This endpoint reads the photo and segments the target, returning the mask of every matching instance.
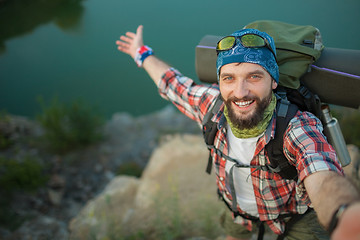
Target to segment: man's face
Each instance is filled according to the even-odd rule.
[[[263,118],[264,111],[269,104],[271,100],[272,89],[277,88],[277,83],[273,80],[268,72],[264,68],[259,65],[250,63],[230,63],[222,67],[220,71],[219,84],[221,94],[228,109],[231,122],[241,129],[251,128],[257,126],[258,124]]]

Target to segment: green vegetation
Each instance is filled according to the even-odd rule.
[[[1,111],[0,114],[0,150],[8,148],[12,143],[8,136],[6,134],[3,130],[3,129],[7,124],[9,120],[9,117],[7,113],[3,111]]]
[[[129,162],[122,164],[118,169],[115,175],[127,175],[131,176],[140,177],[142,173],[143,169],[135,162]]]
[[[129,235],[123,234],[120,239],[128,240],[155,239],[173,240],[176,239],[186,239],[192,236],[202,236],[210,239],[214,239],[222,234],[222,229],[218,223],[218,206],[213,206],[211,201],[206,200],[208,196],[199,196],[184,208],[184,203],[186,196],[181,196],[179,190],[179,186],[175,178],[169,176],[167,183],[169,186],[159,191],[154,200],[155,204],[154,207],[155,211],[154,218],[152,227],[140,229],[135,233]],[[146,239],[142,237],[146,235]]]
[[[23,160],[9,159],[0,156],[0,225],[5,227],[11,230],[14,230],[21,225],[21,223],[26,219],[17,215],[11,207],[10,208],[14,191],[22,191],[32,193],[41,187],[45,186],[46,182],[48,181],[48,177],[45,173],[45,167],[39,163],[38,159],[30,157],[25,157]]]
[[[2,197],[0,195],[0,226],[12,231],[16,230],[26,219],[26,217],[21,217],[16,214],[14,210],[10,208],[11,200],[10,198]]]
[[[338,114],[335,115],[340,117],[338,117],[341,129],[343,133],[345,140],[347,144],[353,144],[359,147],[360,147],[360,111],[358,110],[350,110],[345,113],[341,114],[342,115]]]
[[[43,112],[37,118],[45,131],[44,138],[44,143],[47,143],[50,149],[58,153],[62,153],[89,145],[90,144],[97,142],[103,138],[101,130],[104,121],[102,117],[94,111],[94,109],[86,105],[83,101],[77,100],[68,105],[59,102],[57,98],[54,98],[48,106],[45,105],[43,99],[39,99]]]
[[[25,154],[19,154],[23,148],[25,153],[28,146],[30,145],[42,148],[44,145],[48,149],[57,153],[64,153],[96,142],[102,139],[102,126],[104,121],[94,110],[78,100],[67,105],[59,102],[57,98],[55,98],[46,106],[43,99],[39,99],[43,112],[37,118],[45,133],[39,138],[31,135],[19,138],[14,142],[11,138],[12,131],[17,131],[17,126],[10,130],[11,116],[4,112],[0,112],[0,150],[5,151],[0,156],[0,225],[10,230],[15,230],[28,216],[20,216],[12,207],[12,203],[15,193],[26,193],[35,194],[39,188],[46,186],[49,178],[47,173],[49,166],[40,161],[37,157],[31,157]],[[9,157],[10,153],[18,157]]]
[[[0,157],[0,188],[4,191],[10,192],[16,190],[21,190],[29,192],[32,192],[38,189],[39,187],[44,186],[48,179],[44,174],[45,168],[43,165],[38,162],[38,160],[31,157],[25,157],[22,161],[18,161],[14,159],[7,159],[3,157]]]
[[[158,191],[157,195],[154,202],[156,202],[155,207],[156,213],[154,229],[152,229],[152,239],[162,239],[166,240],[179,239],[184,238],[186,235],[185,225],[186,217],[181,214],[180,203],[180,198],[178,188],[178,184],[174,181],[173,177],[169,176],[168,180],[169,188],[166,193]]]

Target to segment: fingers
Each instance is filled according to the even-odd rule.
[[[130,44],[133,40],[133,38],[131,38],[124,36],[120,36],[120,40],[121,40],[125,42]]]
[[[128,32],[124,35],[126,36],[122,35],[121,34],[120,39],[122,41],[117,40],[116,43],[118,45],[120,45],[124,47],[128,47],[133,42],[135,37],[136,37],[135,33],[129,32]]]
[[[133,42],[133,37],[136,35],[132,33],[133,34],[126,33],[127,36],[120,36],[120,40],[118,40],[116,41],[116,45],[118,45],[118,50],[119,50],[125,53],[130,54],[130,50],[132,42]]]
[[[118,49],[126,49],[130,48],[130,44],[124,42],[117,40],[119,41],[116,41],[117,46],[118,44]]]
[[[137,28],[136,33],[130,32],[126,32],[125,35],[121,35],[120,38],[120,40],[117,40],[116,43],[118,46],[118,50],[130,55],[130,56],[134,57],[136,53],[136,51],[139,47],[143,46],[143,26],[141,25],[140,24]]]
[[[126,36],[128,36],[130,38],[135,38],[136,37],[135,33],[131,32],[126,32]]]
[[[120,36],[120,39],[126,42],[131,43],[136,38],[138,34],[136,34],[132,32],[127,32],[125,35],[124,37],[124,35]]]

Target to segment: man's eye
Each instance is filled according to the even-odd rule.
[[[223,77],[224,82],[225,81],[228,80],[232,80],[234,78],[230,76],[225,76],[227,77]]]

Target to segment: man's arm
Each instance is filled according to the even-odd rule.
[[[118,46],[118,50],[125,53],[129,55],[134,59],[136,54],[137,49],[138,49],[144,45],[143,40],[143,26],[141,25],[137,27],[136,33],[128,32],[124,35],[120,36],[120,40],[117,40],[116,43]],[[143,67],[147,72],[157,86],[162,76],[170,67],[169,65],[153,55],[149,55],[143,62]]]
[[[320,171],[305,178],[304,184],[315,210],[317,213],[320,223],[328,229],[333,215],[340,205],[344,204],[351,203],[339,217],[338,223],[331,237],[338,240],[345,239],[349,240],[356,239],[360,239],[360,219],[359,221],[360,213],[360,198],[358,190],[348,179],[332,171]]]

